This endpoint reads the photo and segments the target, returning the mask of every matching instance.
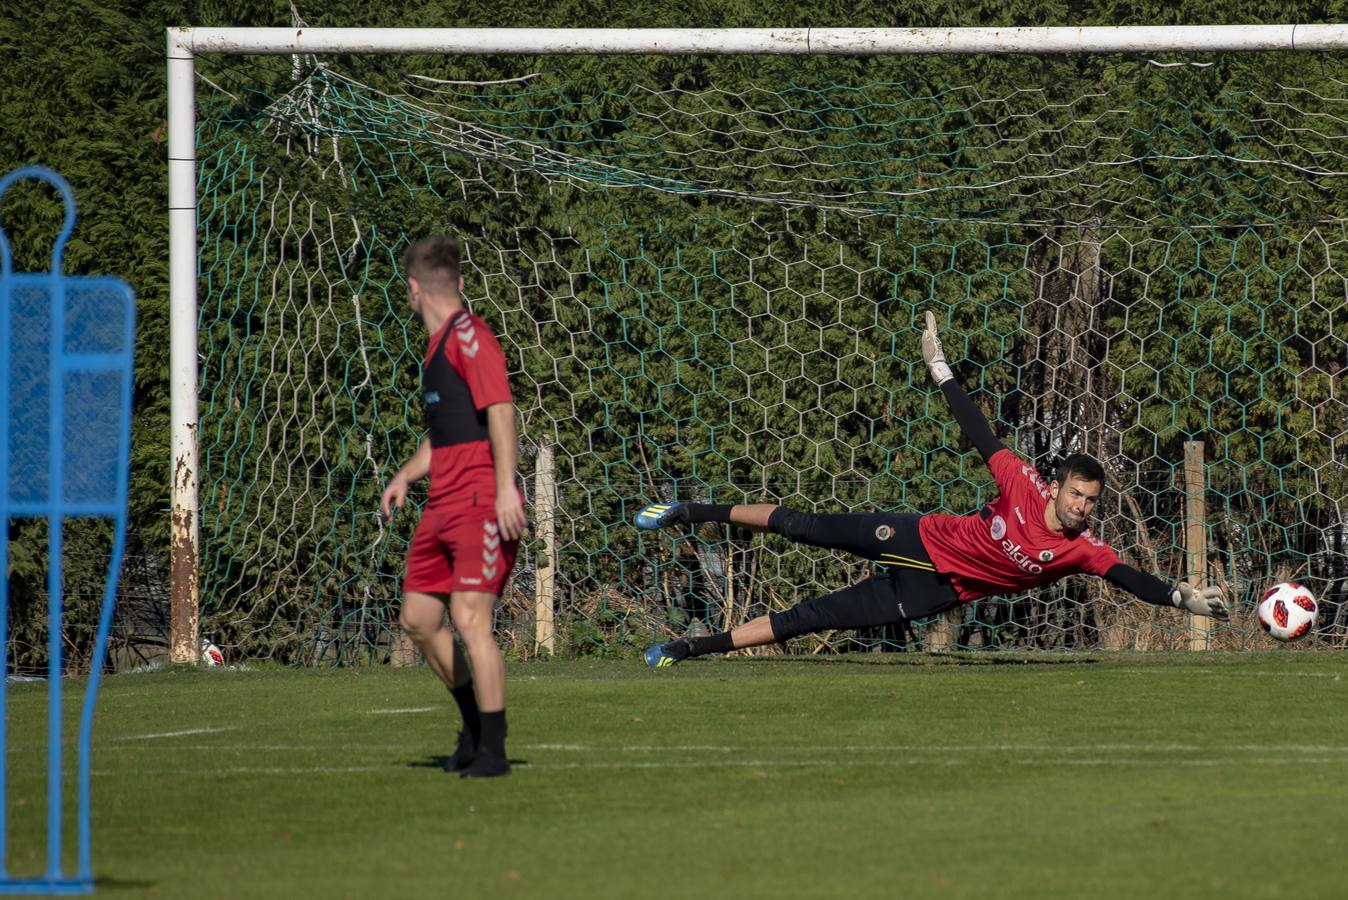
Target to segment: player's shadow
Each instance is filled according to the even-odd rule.
[[[153,881],[138,879],[123,879],[105,876],[95,876],[94,881],[95,890],[108,890],[112,891],[125,890],[134,890],[141,891],[154,887],[157,883]]]
[[[446,755],[427,756],[424,760],[414,761],[407,764],[408,768],[420,768],[433,769],[448,772],[447,765],[450,757]],[[528,766],[528,760],[515,758],[508,758],[511,767]]]

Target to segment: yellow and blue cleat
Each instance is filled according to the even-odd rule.
[[[684,658],[666,652],[664,644],[657,644],[650,647],[645,653],[645,660],[650,668],[657,669],[670,667],[680,662]]]
[[[668,526],[682,521],[681,513],[683,504],[676,502],[650,504],[641,509],[635,516],[635,524],[638,528],[649,529],[656,529]]]

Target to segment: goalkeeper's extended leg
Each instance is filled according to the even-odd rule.
[[[872,577],[826,596],[806,601],[783,612],[760,616],[730,631],[694,638],[683,638],[650,648],[645,659],[652,668],[666,668],[688,658],[785,641],[796,636],[823,630],[859,628],[894,623],[902,617],[896,592],[900,584],[890,574]]]
[[[757,531],[772,531],[799,543],[845,551],[873,561],[898,553],[901,559],[930,564],[917,533],[917,516],[909,514],[875,513],[846,513],[822,514],[806,513],[776,504],[730,504],[671,503],[649,504],[635,516],[638,527],[652,529],[681,524],[694,525],[704,522],[731,524]]]
[[[760,616],[730,631],[697,638],[683,638],[650,648],[645,657],[652,668],[665,668],[692,657],[785,641],[796,636],[827,630],[842,630],[893,624],[906,619],[926,618],[958,605],[957,596],[948,578],[923,569],[906,568],[885,572],[833,593],[801,603],[783,612]]]
[[[642,529],[657,529],[680,525],[694,525],[704,522],[714,522],[734,524],[753,530],[768,531],[768,516],[779,507],[775,504],[706,504],[669,501],[647,505],[636,514],[634,524]]]

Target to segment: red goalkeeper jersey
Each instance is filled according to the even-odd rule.
[[[920,517],[919,531],[924,547],[938,572],[948,574],[960,600],[966,602],[993,595],[1017,593],[1079,572],[1101,576],[1121,561],[1117,553],[1088,529],[1078,533],[1050,531],[1043,512],[1050,496],[1049,487],[1032,465],[1003,448],[992,455],[988,462],[1000,495],[980,511],[969,515],[930,514]]]

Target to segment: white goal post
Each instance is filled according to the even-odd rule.
[[[439,53],[444,54],[784,54],[807,55],[1156,53],[1164,52],[1337,51],[1348,49],[1348,24],[1288,24],[1280,25],[985,28],[626,29],[567,29],[167,28],[171,350],[171,658],[176,662],[193,662],[198,656],[199,562],[198,489],[198,269],[195,62],[197,54]]]

